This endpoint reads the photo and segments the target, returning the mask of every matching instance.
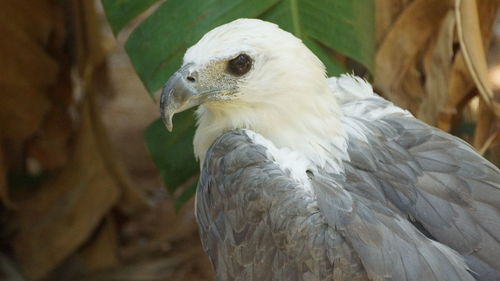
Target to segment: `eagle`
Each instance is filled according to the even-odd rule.
[[[197,127],[193,142],[195,155],[200,161],[201,171],[196,195],[195,211],[203,246],[214,267],[217,280],[272,280],[303,281],[324,280],[487,281],[500,280],[500,173],[498,168],[480,155],[466,142],[418,120],[409,113],[374,93],[370,83],[353,75],[328,78],[323,64],[299,39],[272,23],[256,19],[239,19],[213,29],[186,51],[181,68],[167,80],[160,97],[160,112],[167,129],[172,130],[172,115],[196,106]]]

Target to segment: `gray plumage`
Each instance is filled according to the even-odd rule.
[[[257,143],[246,130],[233,130],[219,137],[208,151],[198,186],[196,210],[203,244],[217,272],[217,280],[440,280],[500,280],[500,176],[497,168],[479,155],[466,142],[427,125],[404,113],[385,109],[395,106],[379,97],[372,97],[345,101],[341,106],[343,112],[342,123],[359,133],[347,132],[349,159],[342,162],[343,172],[334,173],[319,169],[309,173],[313,196],[290,176],[291,171],[281,168],[264,145]],[[371,114],[378,109],[382,114]]]

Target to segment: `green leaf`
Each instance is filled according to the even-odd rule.
[[[175,203],[175,207],[177,211],[180,210],[181,207],[196,193],[196,190],[198,182],[196,182],[186,187],[186,189],[176,198]]]
[[[162,86],[171,74],[181,66],[183,55],[188,47],[192,46],[207,32],[215,27],[238,18],[259,18],[276,23],[282,28],[296,35],[322,60],[326,67],[329,75],[336,75],[348,71],[343,63],[336,60],[332,53],[342,54],[362,64],[371,72],[373,68],[374,45],[374,7],[373,0],[310,0],[306,1],[292,0],[167,0],[131,33],[125,47],[133,65],[151,95]],[[178,115],[174,121],[174,133],[168,134],[159,120],[154,123],[145,131],[146,143],[161,174],[169,190],[175,190],[179,185],[183,184],[199,170],[199,166],[194,160],[192,148],[192,138],[194,134],[194,120],[191,112]],[[152,4],[153,0],[103,0],[107,15],[115,33],[128,22]],[[193,190],[188,188],[179,198],[185,199],[192,195]]]
[[[175,115],[173,120],[175,125],[173,133],[168,133],[162,121],[159,119],[152,123],[145,131],[145,141],[153,160],[158,168],[162,179],[170,191],[175,191],[176,188],[187,181],[192,176],[199,171],[199,166],[195,160],[192,142],[194,134],[194,121],[193,110],[189,110]]]
[[[116,36],[120,32],[123,27],[148,8],[159,0],[102,0],[102,2],[106,16],[113,32]]]
[[[217,26],[242,17],[259,17],[277,24],[301,38],[320,58],[326,64],[330,75],[336,75],[346,70],[334,60],[322,46],[326,47],[351,57],[366,66],[371,71],[373,67],[373,51],[374,47],[373,28],[373,0],[354,0],[350,1],[328,0],[304,1],[288,0],[170,0],[163,4],[132,33],[126,44],[126,49],[136,70],[150,93],[159,89],[171,74],[180,66],[184,52],[190,46],[194,44],[207,32]]]

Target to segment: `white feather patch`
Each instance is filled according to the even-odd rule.
[[[314,172],[316,168],[307,158],[300,154],[287,148],[278,148],[270,141],[254,131],[248,130],[244,130],[247,135],[251,138],[254,143],[264,146],[267,150],[268,154],[282,170],[290,176],[294,180],[301,184],[307,192],[312,194],[313,192],[307,173],[308,170]]]
[[[342,104],[355,100],[363,99],[368,98],[374,95],[373,89],[371,85],[365,80],[359,77],[352,75],[344,74],[339,77],[332,77],[328,79],[328,83],[332,91],[336,97],[339,103]]]
[[[384,99],[372,91],[373,89],[370,83],[359,77],[347,74],[344,74],[339,77],[332,77],[327,80],[330,88],[336,97],[338,101],[342,106],[342,110],[345,115],[355,117],[361,117],[370,120],[375,120],[391,114],[397,113],[405,115],[412,116],[411,113],[396,106],[389,102],[386,103],[386,106],[377,107],[367,111],[366,104],[366,99],[373,98]]]

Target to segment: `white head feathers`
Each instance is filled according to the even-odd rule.
[[[269,140],[278,148],[288,148],[303,154],[307,158],[321,165],[326,165],[334,152],[330,150],[334,141],[341,151],[345,149],[344,132],[340,123],[340,112],[336,100],[329,87],[324,66],[318,58],[298,39],[274,24],[254,19],[240,19],[220,26],[207,33],[197,44],[188,49],[184,58],[184,64],[190,63],[201,69],[205,65],[218,61],[230,59],[242,53],[249,55],[253,61],[252,69],[238,81],[238,92],[234,99],[226,101],[208,102],[198,108],[198,127],[194,141],[195,153],[202,162],[211,143],[224,132],[236,128],[241,128],[253,130]]]

